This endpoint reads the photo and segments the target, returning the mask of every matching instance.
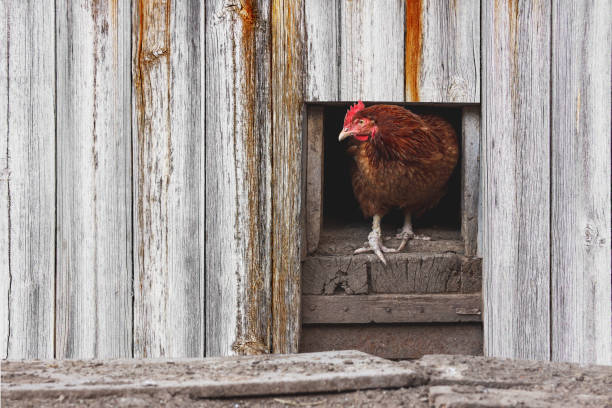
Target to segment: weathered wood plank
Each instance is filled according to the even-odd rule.
[[[509,357],[527,359],[548,359],[550,331],[549,305],[550,299],[550,240],[549,161],[550,154],[549,97],[550,60],[541,56],[548,56],[550,49],[550,7],[549,3],[483,2],[482,19],[483,96],[482,103],[482,126],[483,228],[483,269],[485,353],[490,356]]]
[[[338,295],[334,296],[316,295],[305,295],[302,299],[302,320],[304,324],[354,324],[377,323],[444,323],[481,321],[482,307],[481,294],[449,294],[427,295],[358,295],[352,296]]]
[[[202,201],[201,164],[202,147],[201,124],[201,53],[200,32],[203,19],[203,8],[201,1],[139,0],[133,9],[132,45],[133,55],[133,108],[134,216],[134,357],[171,357],[202,356],[204,344],[203,333],[204,318],[202,299],[203,260],[200,245],[203,230],[200,218]]]
[[[371,256],[370,273],[371,280],[370,285],[372,293],[432,293],[459,292],[461,283],[461,266],[466,258],[453,254],[428,254],[398,253],[393,258],[389,257],[389,262],[387,267]]]
[[[302,294],[331,295],[338,292],[347,294],[388,293],[416,294],[421,293],[469,293],[480,292],[482,287],[481,258],[470,258],[454,254],[436,254],[403,252],[389,257],[387,266],[382,265],[376,256],[372,254],[331,256],[310,256],[303,262],[302,277]]]
[[[319,294],[331,295],[337,292],[349,294],[364,294],[368,293],[368,269],[370,265],[370,258],[364,255],[355,257],[347,256],[324,256],[308,257],[302,264],[302,294],[321,295]]]
[[[271,79],[273,116],[272,129],[272,198],[272,328],[272,350],[276,353],[286,353],[297,352],[301,325],[300,321],[301,239],[301,212],[302,206],[301,187],[302,151],[304,102],[304,66],[302,58],[298,58],[305,50],[303,5],[303,0],[276,0],[272,2],[271,29]]]
[[[323,107],[317,106],[308,107],[307,118],[307,159],[306,180],[307,184],[306,189],[306,241],[307,253],[311,253],[315,251],[319,243],[321,229],[323,218],[323,163],[324,159],[323,142],[323,122],[324,118]]]
[[[411,0],[406,2],[405,61],[405,89],[406,101],[439,102],[453,102],[476,103],[480,101],[480,0],[456,0],[434,1]]]
[[[369,101],[404,101],[404,47],[402,41],[404,31],[405,0],[387,0],[374,2],[363,0],[340,0],[340,99],[349,101],[361,99]],[[327,63],[333,64],[334,60]]]
[[[108,3],[89,1],[79,5],[63,2],[57,4],[57,213],[57,279],[56,358],[100,358],[127,357],[132,355],[132,292],[131,203],[130,86],[130,2]]]
[[[159,397],[161,393],[172,395],[172,403],[179,401],[188,404],[190,399],[197,404],[227,406],[227,402],[198,401],[205,398],[211,398],[335,392],[358,389],[408,387],[426,382],[426,378],[415,365],[401,364],[352,350],[334,352],[286,355],[196,359],[139,361],[135,360],[32,362],[7,362],[2,375],[2,402],[8,404],[27,402],[42,397],[72,400],[87,399],[86,406],[108,402],[100,398],[110,395],[124,398],[118,405],[133,405],[135,395],[153,395]],[[155,405],[164,405],[158,397]]]
[[[268,352],[270,348],[269,332],[271,308],[270,246],[271,212],[271,121],[269,31],[269,9],[264,2],[244,2],[230,6],[224,1],[208,1],[206,17],[206,190],[206,229],[207,233],[206,250],[207,278],[207,355],[252,354]]]
[[[361,224],[341,225],[327,225],[321,231],[319,244],[315,253],[317,255],[343,255],[352,256],[355,249],[363,245],[364,240],[370,231],[370,226],[366,223]],[[460,232],[453,229],[426,228],[422,229],[417,229],[416,233],[429,236],[432,240],[410,240],[405,248],[404,253],[443,253],[450,252],[462,254],[464,250],[464,245],[461,239]],[[401,241],[395,237],[398,226],[388,225],[383,224],[382,230],[386,245],[390,247],[398,247]],[[392,258],[397,254],[388,254],[387,257]]]
[[[306,101],[334,101],[339,100],[339,68],[337,63],[339,54],[339,0],[306,0],[305,5],[305,18],[307,45],[306,71],[307,79],[305,95]]]
[[[55,10],[53,2],[34,2],[6,1],[0,8],[0,37],[2,44],[0,54],[0,278],[0,358],[53,358],[54,319],[55,249]]]
[[[455,323],[453,324],[409,324],[343,325],[310,325],[304,326],[300,345],[300,352],[307,352],[337,350],[359,350],[385,358],[397,359],[418,358],[426,354],[449,354],[482,355],[483,349],[483,337],[481,323]]]
[[[553,0],[552,37],[552,140],[551,248],[552,300],[552,359],[584,363],[612,364],[612,354],[610,262],[610,214],[610,144],[611,110],[610,88],[612,39],[610,25],[611,6],[609,1],[577,2],[568,4]]]
[[[465,248],[465,254],[468,256],[475,256],[478,252],[478,219],[480,187],[480,108],[474,107],[465,107],[462,113],[462,129],[461,184],[462,188],[461,207],[461,233]]]

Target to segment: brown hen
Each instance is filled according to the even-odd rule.
[[[412,215],[418,216],[435,205],[445,193],[447,183],[457,163],[459,151],[456,134],[451,125],[441,117],[433,115],[418,115],[402,107],[394,105],[374,105],[366,108],[360,101],[349,109],[345,117],[343,129],[339,136],[339,142],[350,137],[352,141],[347,151],[353,156],[355,161],[352,172],[352,183],[354,192],[365,217],[373,217],[372,231],[368,237],[369,246],[357,249],[355,253],[374,251],[384,264],[387,264],[382,252],[398,252],[402,250],[409,239],[427,237],[416,237],[412,229]],[[397,249],[387,248],[382,244],[380,222],[382,217],[394,206],[404,210],[405,218],[404,227],[399,235],[403,240]]]

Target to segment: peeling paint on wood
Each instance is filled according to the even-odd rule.
[[[273,123],[272,134],[272,263],[272,350],[276,353],[286,353],[297,352],[300,329],[300,292],[301,220],[302,159],[304,80],[302,73],[304,68],[302,56],[305,48],[304,35],[303,0],[273,0],[271,13],[272,59],[271,58]]]
[[[79,5],[63,2],[57,2],[57,196],[56,307],[56,358],[97,358],[127,357],[132,355],[132,299],[131,294],[132,268],[130,120],[130,44],[130,5],[124,1],[114,11],[108,2],[89,1]]]
[[[53,2],[36,2],[6,1],[0,7],[0,298],[0,358],[50,359],[54,357],[55,264],[55,96],[55,11]]]
[[[200,219],[202,205],[201,160],[203,145],[201,134],[201,45],[199,40],[203,10],[199,1],[151,0],[139,0],[133,11],[133,33],[134,69],[133,87],[134,229],[134,357],[194,357],[204,355],[202,290],[204,274],[200,236],[203,232],[203,225]]]

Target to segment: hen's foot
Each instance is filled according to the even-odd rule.
[[[364,243],[365,246],[363,248],[359,248],[354,251],[354,254],[359,254],[368,252],[373,251],[383,263],[383,264],[387,265],[386,260],[383,255],[383,253],[391,253],[398,252],[398,250],[392,248],[388,248],[383,245],[380,232],[371,231],[368,237],[368,242]]]
[[[402,241],[396,251],[399,252],[403,250],[409,240],[413,239],[418,240],[427,240],[425,241],[431,240],[431,237],[423,235],[415,235],[411,228],[410,230],[403,230],[399,233],[396,236],[397,239],[402,239]]]

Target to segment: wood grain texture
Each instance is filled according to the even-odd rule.
[[[467,257],[450,253],[425,254],[405,252],[389,257],[387,266],[382,265],[375,255],[310,256],[302,263],[302,294],[331,295],[339,293],[354,294],[381,293],[392,294],[457,293],[469,293],[480,292],[482,287],[481,260],[477,258]]]
[[[300,346],[300,352],[326,351],[333,350],[360,350],[383,358],[398,359],[419,358],[426,354],[448,354],[483,355],[483,338],[482,325],[478,323],[455,323],[453,324],[413,324],[323,325],[310,325],[304,326]]]
[[[305,5],[305,20],[307,44],[306,74],[307,80],[305,94],[306,101],[336,101],[339,97],[339,68],[338,63],[339,49],[339,0],[306,0]]]
[[[34,2],[6,1],[0,8],[0,160],[0,299],[0,358],[50,359],[54,357],[54,345],[55,223],[55,15],[53,2]]]
[[[132,355],[132,286],[131,210],[130,79],[130,2],[110,3],[89,1],[79,5],[63,2],[57,2],[57,225],[56,358],[105,358],[128,357]]]
[[[302,319],[304,324],[354,324],[377,323],[442,323],[476,321],[481,321],[481,294],[449,294],[427,295],[386,295],[327,296],[323,295],[307,295],[303,297]]]
[[[323,119],[324,121],[323,107],[319,106],[312,106],[308,108],[307,117],[307,151],[306,188],[306,241],[307,253],[311,253],[315,251],[319,242],[323,218],[323,164],[324,160],[323,141]]]
[[[186,1],[140,0],[133,7],[132,41],[133,59],[133,105],[134,219],[134,357],[195,357],[204,355],[204,341],[203,336],[204,314],[202,302],[203,292],[204,266],[200,246],[203,230],[201,216],[202,197],[201,162],[203,143],[201,109],[202,98],[200,29],[202,31],[203,7],[199,0]]]
[[[465,107],[462,112],[462,144],[461,167],[461,184],[462,188],[461,205],[461,233],[465,248],[465,254],[468,256],[475,256],[478,252],[478,216],[480,200],[480,108],[474,107]]]
[[[349,101],[361,99],[365,101],[404,101],[404,48],[403,43],[405,24],[405,0],[386,0],[374,2],[363,0],[340,0],[340,99]]]
[[[480,102],[480,0],[453,0],[437,1],[409,0],[406,7],[405,72],[406,101],[437,102],[452,102],[475,103]]]
[[[549,166],[550,162],[549,89],[550,63],[547,57],[550,51],[550,6],[547,2],[483,2],[482,19],[483,91],[482,116],[483,236],[483,275],[485,354],[491,356],[549,360],[550,318],[549,312],[550,294],[550,234]]]
[[[271,261],[270,257],[271,203],[271,113],[269,40],[270,36],[269,8],[264,1],[249,1],[231,5],[224,1],[208,1],[206,17],[206,200],[207,332],[207,355],[254,354],[270,352],[271,300]]]
[[[552,359],[590,364],[612,364],[610,260],[610,149],[611,107],[610,90],[612,37],[610,26],[611,5],[609,1],[600,1],[567,3],[552,1],[552,139],[552,195],[551,233],[552,329]]]
[[[303,0],[276,0],[272,2],[271,19],[271,79],[273,113],[272,120],[272,200],[272,351],[276,353],[286,353],[297,352],[301,325],[300,318],[301,243],[302,175],[302,153],[304,102],[304,60],[300,58],[305,50],[304,9]]]

